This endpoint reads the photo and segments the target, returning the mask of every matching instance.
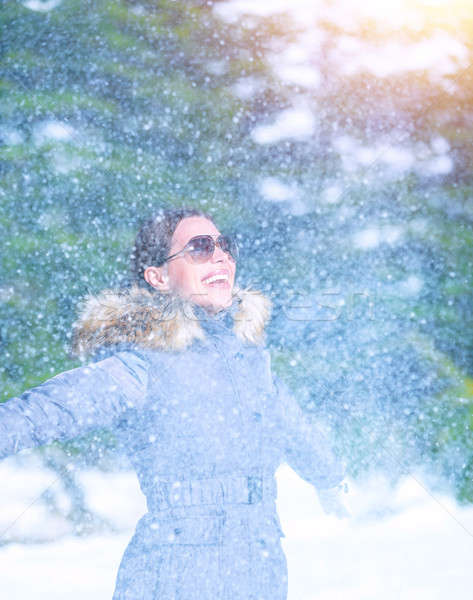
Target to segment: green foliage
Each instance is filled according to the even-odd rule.
[[[324,84],[309,91],[279,80],[267,62],[272,48],[296,41],[298,32],[285,17],[246,18],[232,24],[216,18],[212,3],[195,0],[64,2],[51,12],[33,12],[19,2],[5,3],[0,14],[3,53],[0,59],[0,231],[2,238],[0,293],[1,398],[6,399],[76,364],[66,353],[78,301],[83,295],[126,282],[129,251],[138,223],[160,206],[191,205],[214,213],[220,228],[239,232],[243,253],[238,275],[243,285],[250,283],[274,297],[275,318],[269,332],[276,370],[282,373],[314,418],[331,418],[342,452],[350,457],[352,473],[370,468],[392,435],[391,453],[414,444],[422,457],[450,476],[460,498],[472,502],[473,451],[469,434],[473,418],[471,382],[473,365],[472,310],[473,219],[471,166],[473,159],[468,125],[473,113],[473,79],[469,68],[460,69],[449,78],[452,88],[417,70],[381,79],[366,71],[340,75],[336,57],[338,40],[345,35],[381,45],[400,33],[385,34],[368,22],[353,32],[334,22],[321,22],[325,43],[316,61]],[[417,171],[384,178],[376,169],[381,155],[358,170],[349,170],[331,144],[337,133],[347,133],[366,146],[407,131],[411,141],[426,149],[437,135],[449,142],[456,167],[448,175],[428,177]],[[256,125],[272,124],[279,112],[292,106],[294,98],[302,98],[317,117],[317,130],[312,137],[257,144],[251,134]],[[265,202],[258,190],[263,178],[272,177],[297,188],[299,204]],[[353,243],[359,230],[372,227],[389,236],[389,227],[399,232],[399,242],[382,241],[369,250]],[[437,25],[463,39],[471,60],[471,16],[458,21],[439,19]],[[313,312],[309,319],[295,318],[287,308],[301,305],[301,295],[308,296]],[[323,201],[326,188],[335,183],[343,189],[340,199]],[[235,85],[252,81],[253,93],[237,95]],[[403,40],[422,40],[428,31],[403,32]],[[401,472],[410,454],[399,459]],[[409,292],[418,279],[421,291]]]

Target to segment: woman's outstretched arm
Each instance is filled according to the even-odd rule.
[[[319,426],[309,422],[303,411],[285,383],[276,376],[272,376],[276,392],[274,398],[274,409],[276,414],[275,425],[276,443],[281,448],[284,459],[303,479],[315,486],[318,491],[336,487],[343,480],[345,471],[344,466],[334,453],[328,438]]]
[[[128,350],[118,352],[106,359],[61,373],[17,397],[0,404],[0,459],[24,449],[45,444],[57,440],[68,440],[96,428],[113,426],[114,422],[128,409],[138,407],[145,400],[147,384],[147,362],[144,356],[134,351]]]

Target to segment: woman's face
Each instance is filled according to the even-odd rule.
[[[224,252],[216,245],[213,255],[204,263],[194,263],[192,259],[187,253],[183,253],[172,259],[167,263],[168,285],[171,290],[212,312],[216,312],[231,305],[236,267],[235,262],[229,254]],[[215,241],[220,234],[213,222],[203,217],[195,216],[182,219],[177,226],[172,237],[169,256],[182,250],[192,237],[199,235],[211,235]],[[214,275],[219,275],[223,277],[210,283],[208,279]]]

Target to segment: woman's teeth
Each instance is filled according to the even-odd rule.
[[[220,282],[227,282],[228,280],[228,276],[226,275],[215,275],[213,276],[208,278],[202,281],[204,282],[202,283],[209,284],[219,281]]]

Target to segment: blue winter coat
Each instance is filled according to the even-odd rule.
[[[300,407],[284,385],[271,375],[270,355],[264,344],[264,328],[270,313],[270,301],[257,292],[236,289],[232,307],[212,317],[200,307],[135,288],[120,292],[107,292],[88,298],[75,330],[76,347],[81,353],[100,350],[95,362],[63,373],[0,406],[0,457],[55,440],[66,440],[100,426],[114,429],[124,445],[147,500],[148,512],[140,519],[120,565],[113,600],[285,600],[287,595],[287,566],[280,542],[281,530],[275,506],[276,492],[274,472],[285,461],[303,478],[321,490],[339,484],[344,473],[321,430],[307,423]]]

